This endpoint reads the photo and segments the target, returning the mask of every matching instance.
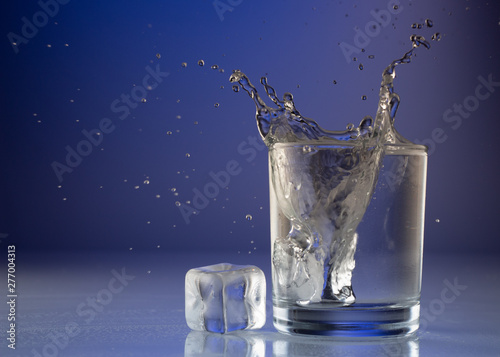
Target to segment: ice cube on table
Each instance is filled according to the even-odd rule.
[[[265,324],[266,314],[266,285],[264,273],[258,267],[249,265],[235,265],[227,263],[213,265],[191,269],[187,273],[185,279],[185,315],[188,326],[193,330],[223,333],[243,329],[259,329]]]

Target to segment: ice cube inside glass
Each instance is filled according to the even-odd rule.
[[[266,291],[266,285],[264,273],[258,267],[250,265],[235,265],[227,263],[213,265],[191,269],[187,272],[185,280],[185,315],[188,326],[193,330],[223,333],[237,330],[250,329],[260,329],[265,323],[266,315],[265,311]]]

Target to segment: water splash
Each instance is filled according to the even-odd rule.
[[[374,119],[370,116],[365,116],[357,127],[350,123],[344,131],[332,131],[323,129],[313,120],[302,116],[295,106],[292,93],[286,92],[280,100],[265,76],[260,81],[268,97],[275,105],[269,107],[260,96],[256,88],[241,70],[234,70],[229,81],[238,84],[255,102],[258,131],[269,150],[272,186],[280,209],[289,221],[291,227],[286,237],[274,237],[273,256],[273,267],[278,289],[283,291],[277,296],[289,296],[298,304],[322,302],[349,305],[355,303],[355,295],[351,284],[352,272],[355,266],[354,254],[356,250],[358,236],[356,230],[367,208],[376,184],[386,144],[410,143],[394,129],[395,116],[401,100],[394,90],[393,83],[398,65],[411,62],[415,49],[422,46],[428,49],[430,45],[423,36],[411,35],[412,48],[400,58],[395,60],[383,71],[377,111]]]

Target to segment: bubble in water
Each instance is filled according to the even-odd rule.
[[[232,88],[233,91],[235,92],[239,92],[239,86],[237,85],[233,85]]]
[[[219,68],[218,65],[214,64],[216,65],[212,65],[211,68],[211,69],[215,70]]]
[[[305,153],[309,153],[313,151],[313,149],[308,145],[304,145],[303,148],[303,152]]]
[[[433,21],[429,19],[426,19],[425,21],[425,25],[430,28],[433,27]]]
[[[247,214],[245,218],[247,219],[245,220],[251,221],[253,219],[252,215],[248,214]]]
[[[159,60],[161,58],[161,54],[159,53],[157,53],[156,56]]]
[[[178,208],[179,207],[181,206],[181,203],[178,201],[176,201],[175,204]]]
[[[436,32],[436,33],[432,35],[431,40],[438,41],[442,40],[441,39],[441,34],[438,32]]]
[[[219,103],[215,103],[214,106],[216,108],[218,108],[220,104]]]
[[[186,62],[182,62],[181,66],[184,68],[187,67],[187,63]]]
[[[363,70],[364,69],[363,64],[361,64],[358,66],[359,70]]]
[[[204,66],[205,63],[204,60],[200,59],[198,62],[199,67],[200,66]]]

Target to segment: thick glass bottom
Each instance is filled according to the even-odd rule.
[[[322,336],[332,336],[342,338],[371,338],[403,336],[412,334],[418,329],[420,308],[419,303],[414,303],[410,305],[382,305],[356,304],[352,306],[331,308],[325,308],[320,305],[304,307],[298,306],[273,306],[273,320],[275,328],[280,332],[287,334],[300,334]]]

